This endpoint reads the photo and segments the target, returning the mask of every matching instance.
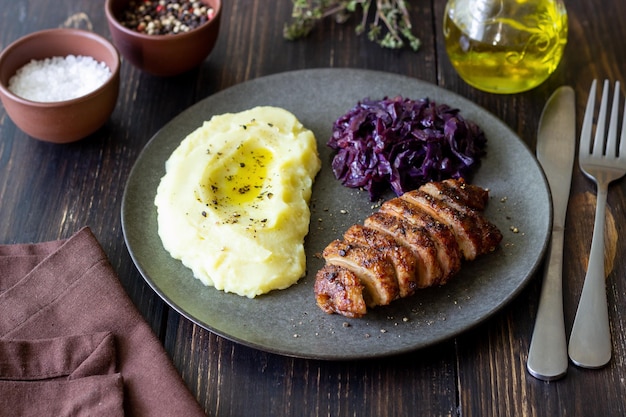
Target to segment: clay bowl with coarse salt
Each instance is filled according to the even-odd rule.
[[[16,126],[31,137],[44,141],[58,143],[72,142],[85,138],[103,126],[114,110],[118,96],[120,79],[119,75],[120,59],[116,48],[104,38],[92,32],[78,29],[58,28],[35,32],[18,39],[6,47],[0,54],[0,98],[7,113]],[[76,89],[76,97],[63,97],[51,101],[46,98],[39,99],[53,89],[62,90],[61,86],[68,82],[67,77],[43,78],[44,82],[35,83],[36,79],[42,80],[41,73],[26,82],[35,86],[37,97],[21,94],[22,90],[16,91],[11,85],[11,81],[22,68],[33,61],[39,65],[47,59],[65,59],[71,56],[88,59],[92,63],[98,63],[103,70],[103,77],[87,89]],[[69,79],[70,86],[80,85],[81,80]]]
[[[134,66],[147,73],[157,76],[167,77],[178,75],[199,67],[212,51],[218,38],[221,16],[222,0],[201,0],[200,3],[208,9],[210,17],[203,23],[191,28],[187,31],[160,33],[150,33],[128,26],[128,12],[137,17],[138,12],[129,12],[132,8],[133,0],[105,0],[105,12],[113,42],[119,50],[122,56]],[[150,3],[158,3],[154,0]]]

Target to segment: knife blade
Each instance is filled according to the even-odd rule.
[[[537,157],[543,169],[549,185],[553,207],[553,221],[548,256],[545,266],[538,309],[527,361],[527,368],[530,374],[539,379],[549,381],[563,377],[567,373],[568,361],[563,311],[562,271],[565,222],[575,155],[576,140],[575,91],[570,86],[562,86],[556,90],[548,100],[542,113],[539,124],[536,149]]]

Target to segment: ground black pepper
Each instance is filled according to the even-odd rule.
[[[183,33],[198,27],[212,19],[214,15],[214,9],[199,1],[181,0],[134,0],[129,3],[129,7],[124,12],[121,21],[121,25],[138,32],[150,35],[165,35]]]

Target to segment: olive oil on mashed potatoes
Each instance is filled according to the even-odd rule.
[[[160,182],[155,200],[157,208],[158,232],[164,246],[173,258],[180,260],[206,285],[247,297],[253,297],[277,289],[287,288],[299,280],[305,273],[304,239],[309,229],[310,213],[308,204],[314,179],[321,166],[314,134],[300,123],[293,114],[281,108],[264,106],[233,114],[216,115],[185,138],[166,162],[166,173]]]

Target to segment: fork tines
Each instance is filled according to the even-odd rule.
[[[621,85],[619,81],[616,81],[611,109],[611,116],[609,121],[608,132],[606,126],[606,117],[610,87],[609,80],[605,80],[602,93],[600,108],[597,119],[597,124],[594,138],[592,143],[592,131],[593,127],[597,80],[594,79],[591,86],[590,90],[582,127],[580,148],[583,153],[592,153],[596,155],[605,155],[609,157],[616,157],[626,153],[626,129],[622,129],[621,136],[618,143],[617,137],[621,90]],[[622,121],[622,128],[626,123],[626,111]]]

